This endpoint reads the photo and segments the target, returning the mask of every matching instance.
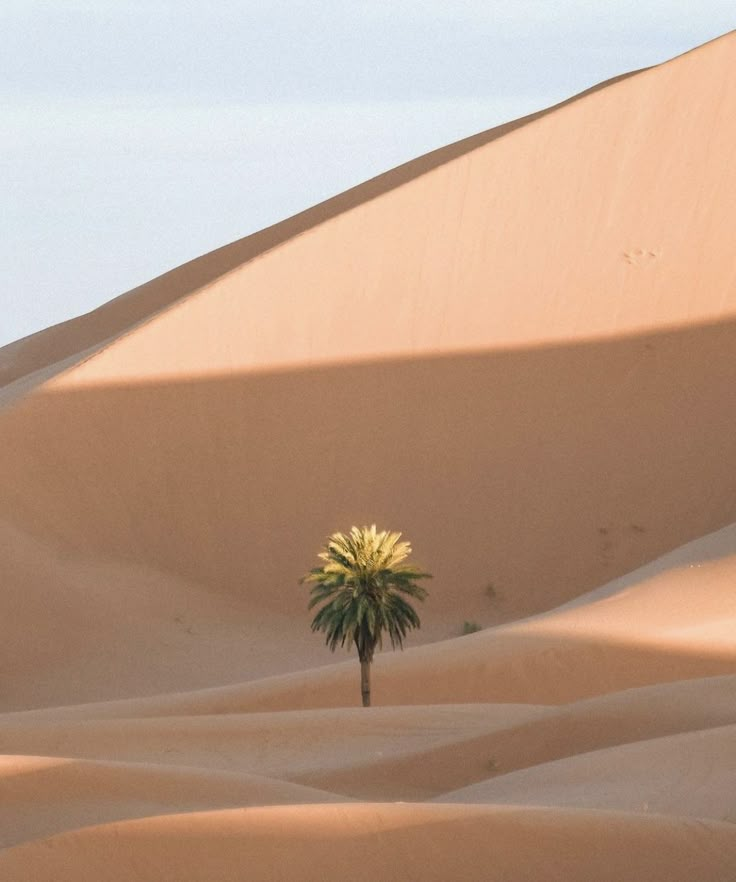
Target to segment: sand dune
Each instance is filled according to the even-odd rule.
[[[245,872],[253,880],[293,879],[320,880],[350,877],[359,880],[402,878],[407,880],[469,878],[525,882],[541,878],[562,882],[572,878],[643,882],[691,882],[694,878],[718,882],[730,882],[736,857],[736,831],[731,824],[597,812],[468,806],[405,806],[370,804],[366,805],[246,809],[155,818],[85,829],[0,852],[0,872],[13,879],[13,874],[27,873],[39,881],[70,882],[79,878],[105,878],[115,882],[135,876],[143,882],[185,882],[196,879],[241,880]],[[293,847],[284,849],[285,828]]]
[[[386,799],[421,799],[439,792],[437,753],[445,756],[444,779],[451,775],[447,790],[468,782],[468,774],[475,772],[475,781],[487,770],[487,757],[476,763],[468,762],[466,745],[495,738],[501,742],[509,730],[546,715],[545,709],[522,706],[493,706],[476,705],[414,708],[374,708],[367,719],[361,708],[324,711],[170,718],[0,725],[0,749],[11,755],[15,750],[49,756],[82,758],[121,763],[142,763],[262,775],[287,782],[299,783],[344,796]]]
[[[558,609],[473,634],[378,657],[375,664],[374,688],[380,703],[398,705],[481,703],[560,704],[655,683],[730,674],[736,669],[736,647],[732,639],[735,610],[730,588],[736,578],[736,526],[730,526],[693,542]],[[294,657],[322,659],[323,666],[259,679],[255,661],[251,661],[251,680],[228,686],[52,710],[55,718],[180,716],[335,707],[357,704],[356,665],[352,660],[329,664],[331,657],[313,643],[310,656],[300,648],[309,641],[305,621],[300,620],[297,609],[280,634],[283,641],[301,629],[290,649]],[[231,618],[221,625],[207,624],[216,637],[187,643],[189,665],[202,661],[202,653],[214,650],[210,640],[230,641],[230,661],[241,652],[256,656],[259,636]],[[212,615],[233,616],[232,608],[217,608],[217,595],[212,602]],[[150,607],[139,606],[148,616],[149,628],[154,621]],[[103,678],[115,656],[96,675]],[[197,595],[192,589],[192,602],[185,607],[191,613]],[[181,635],[183,623],[173,623],[171,628]],[[259,637],[273,644],[270,631]],[[268,620],[259,610],[261,630]],[[28,717],[49,715],[43,709]],[[242,658],[243,670],[248,668],[248,656]]]
[[[736,877],[735,729],[736,649],[736,295],[735,32],[658,67],[616,78],[557,106],[431,153],[257,234],[199,258],[85,315],[0,349],[0,879],[5,881],[369,879],[733,882]],[[333,529],[374,521],[404,530],[435,580],[407,652],[379,654],[374,666],[374,708],[359,708],[357,663],[329,653],[309,628],[305,589],[296,583]],[[464,620],[484,628],[460,637]]]
[[[179,766],[260,774],[362,799],[426,799],[509,772],[592,751],[677,734],[736,724],[736,712],[732,700],[735,676],[670,683],[623,692],[558,707],[534,707],[526,705],[485,705],[373,708],[367,717],[362,709],[343,708],[334,710],[101,720],[95,706],[87,706],[88,720],[39,719],[34,715],[0,716],[0,750],[10,755],[19,750],[38,755]]]
[[[3,414],[4,457],[0,467],[0,495],[8,522],[59,554],[92,564],[107,560],[166,573],[217,597],[245,598],[244,611],[231,621],[248,633],[249,610],[294,621],[306,603],[295,581],[312,560],[323,537],[337,525],[376,519],[403,526],[414,540],[419,558],[436,575],[421,637],[430,640],[457,635],[465,618],[490,624],[554,605],[628,571],[665,549],[735,519],[730,414],[722,405],[736,384],[733,330],[727,326],[663,335],[654,369],[644,367],[651,353],[640,340],[556,350],[364,366],[322,372],[153,387],[84,390],[34,395]],[[135,695],[135,653],[111,659],[116,675],[85,682],[106,662],[98,657],[68,683],[75,691],[64,697],[62,683],[57,686],[58,703]],[[164,642],[147,656],[147,692],[189,687],[191,667],[177,680],[176,663]],[[27,644],[12,663],[33,670],[32,682],[17,681],[14,708],[48,704],[48,696],[38,695],[39,653]],[[353,421],[350,439],[315,417],[323,400],[345,408],[356,394],[366,405]],[[48,585],[31,558],[22,581]],[[279,654],[267,631],[247,645]],[[236,661],[228,681],[236,682],[249,672],[247,659]],[[670,475],[686,461],[692,478],[672,482]],[[383,426],[394,427],[409,438],[403,446]],[[103,609],[95,617],[96,630],[110,627]],[[457,515],[437,520],[433,514],[439,505]],[[28,591],[16,580],[5,579],[11,593]],[[171,623],[185,611],[178,602],[170,607]],[[393,399],[381,391],[393,381],[399,391]],[[208,686],[224,682],[222,673],[214,669]],[[54,625],[57,640],[67,626],[64,617]],[[317,640],[305,663],[318,663]],[[495,584],[498,600],[485,594],[489,581]],[[471,700],[507,700],[506,696],[473,696]],[[467,389],[484,389],[469,405]],[[59,655],[44,665],[52,677]],[[289,651],[295,669],[304,663]],[[451,561],[440,549],[455,548]]]
[[[26,756],[21,757],[3,756],[0,760],[0,782],[3,798],[0,808],[0,849],[60,832],[117,820],[227,807],[308,804],[343,801],[344,797],[255,775],[163,765],[65,760]]]
[[[2,411],[3,461],[0,467],[0,519],[69,555],[141,564],[224,594],[250,593],[250,602],[292,617],[297,579],[327,532],[342,524],[373,519],[402,527],[436,580],[424,633],[432,640],[458,632],[464,618],[490,624],[554,606],[736,519],[730,414],[723,406],[735,384],[732,216],[736,186],[729,134],[736,97],[730,71],[735,37],[729,35],[666,65],[618,81],[496,137],[486,136],[443,164],[420,164],[381,194],[358,188],[342,211],[263,250],[243,243],[243,262],[204,269],[221,259],[210,255],[169,276],[167,296],[140,290],[84,319],[83,360]],[[109,683],[70,700],[121,697]],[[26,369],[19,349],[11,347],[4,359]],[[662,252],[640,267],[635,250]],[[496,586],[498,603],[483,594],[489,581]],[[348,433],[336,415],[352,412]]]
[[[654,739],[571,757],[488,780],[440,797],[442,802],[545,805],[646,812],[736,822],[736,726],[731,726]]]
[[[452,790],[501,776],[511,772],[614,745],[622,745],[736,722],[731,700],[735,684],[732,676],[667,684],[613,694],[535,713],[527,720],[519,722],[502,705],[503,723],[472,736],[459,738],[451,743],[436,745],[427,739],[421,749],[406,755],[390,749],[387,741],[379,755],[363,758],[362,762],[342,768],[318,768],[292,779],[362,799],[383,798],[411,800],[435,798],[442,800]]]

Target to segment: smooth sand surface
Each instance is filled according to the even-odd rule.
[[[256,775],[166,765],[86,761],[25,756],[21,757],[3,756],[0,760],[0,783],[4,799],[0,805],[0,849],[67,829],[75,829],[114,820],[225,807],[308,804],[343,801],[345,797]]]
[[[230,882],[246,878],[271,882],[298,878],[315,882],[349,877],[358,880],[391,879],[421,880],[488,879],[497,882],[533,882],[540,879],[562,882],[594,878],[608,882],[690,882],[694,879],[731,882],[736,861],[736,827],[718,822],[628,815],[618,813],[475,806],[401,806],[376,803],[351,806],[272,807],[174,815],[83,829],[0,851],[0,871],[8,878],[32,878],[41,882],[68,882],[104,878],[113,882],[193,882],[202,878]]]
[[[736,255],[736,78],[735,32],[658,67],[620,77],[550,109],[424,156],[262,232],[186,264],[90,313],[0,349],[0,882],[226,882],[230,880],[502,880],[506,882],[734,882],[736,878]],[[373,667],[373,708],[361,709],[356,659],[330,653],[310,630],[306,588],[297,584],[329,531],[372,522],[406,531],[419,562],[434,575],[421,623],[404,653],[381,652]],[[462,637],[464,621],[483,629]]]
[[[442,795],[441,800],[449,802],[504,804],[525,804],[649,812],[736,822],[736,726],[731,726],[654,739],[585,754],[509,774]]]

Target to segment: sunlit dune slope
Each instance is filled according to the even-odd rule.
[[[730,160],[736,116],[736,37],[731,34],[661,66],[610,82],[554,109],[431,154],[272,229],[198,259],[88,315],[0,351],[7,384],[1,417],[0,521],[7,552],[0,561],[2,612],[40,626],[4,642],[2,665],[14,673],[2,706],[20,708],[210,686],[318,665],[319,641],[304,634],[304,593],[295,586],[328,531],[364,521],[400,528],[413,540],[418,558],[435,576],[421,640],[458,635],[464,618],[489,625],[554,606],[631,570],[667,550],[736,519],[733,420],[736,330],[735,165]],[[289,635],[290,653],[274,649],[275,634]],[[108,600],[119,611],[120,631],[114,628]],[[505,698],[476,692],[460,701]],[[69,590],[54,596],[55,572]],[[250,653],[236,644],[255,631]],[[210,649],[222,637],[227,653]]]
[[[734,82],[729,76],[736,38],[732,33],[665,64],[606,82],[556,107],[485,132],[419,158],[282,223],[191,262],[114,300],[94,313],[10,345],[2,359],[8,381],[48,365],[44,348],[58,360],[104,348],[63,382],[77,384],[220,372],[247,368],[425,351],[452,351],[501,344],[561,340],[721,317],[735,312],[730,282],[736,265],[729,234],[736,174],[732,161]]]
[[[246,875],[252,880],[299,879],[330,882],[348,877],[358,880],[410,880],[485,879],[494,882],[527,882],[542,878],[555,882],[585,882],[592,878],[606,882],[693,882],[730,882],[736,859],[736,827],[716,822],[628,815],[619,813],[474,806],[405,806],[375,804],[351,806],[313,806],[248,809],[158,817],[83,829],[0,852],[0,873],[9,878],[32,878],[38,882],[75,882],[102,877],[113,882],[127,882],[133,874],[141,882],[190,882],[203,879],[234,882]]]
[[[359,799],[402,800],[442,799],[444,794],[482,782],[493,784],[497,776],[596,751],[612,747],[736,724],[736,710],[731,699],[736,679],[735,675],[655,685],[548,708],[525,705],[455,705],[375,708],[368,714],[357,708],[291,712],[101,719],[102,711],[95,705],[86,706],[84,719],[64,719],[64,714],[0,716],[0,750],[11,756],[9,769],[14,771],[13,753],[126,764],[137,763],[167,767],[254,774]],[[589,781],[594,797],[607,800],[606,778],[595,773]],[[54,780],[65,781],[70,771],[63,766],[50,772]],[[727,774],[731,761],[720,764],[714,757],[714,766]],[[9,793],[5,809],[10,813],[14,804]]]
[[[0,760],[0,787],[3,797],[0,807],[0,849],[67,830],[118,820],[229,807],[309,804],[344,801],[344,797],[310,788],[249,774],[162,765],[85,761],[27,756],[2,756]]]
[[[346,834],[355,822],[371,842],[400,849],[402,872],[432,873],[464,859],[470,841],[477,861],[481,842],[509,850],[493,870],[505,869],[498,879],[531,879],[529,866],[542,859],[534,828],[558,844],[546,856],[559,879],[583,879],[596,868],[621,874],[625,855],[627,878],[695,878],[727,882],[736,864],[732,829],[702,821],[733,821],[734,675],[677,681],[676,677],[703,675],[711,665],[734,672],[733,645],[722,632],[710,649],[701,638],[730,621],[736,528],[729,527],[680,549],[557,610],[485,632],[381,658],[376,666],[376,692],[385,699],[399,682],[409,683],[408,703],[427,693],[448,701],[472,678],[476,689],[546,692],[542,705],[467,704],[253,712],[259,702],[303,708],[305,701],[349,703],[357,690],[355,662],[294,675],[288,690],[279,677],[233,687],[121,702],[0,715],[0,750],[11,755],[2,763],[6,845],[30,842],[0,853],[0,871],[23,867],[41,880],[72,866],[82,881],[99,872],[96,854],[122,842],[147,873],[228,875],[239,854],[257,848],[263,864],[249,867],[253,878],[272,878],[289,848],[328,841],[351,857],[362,854],[360,841]],[[271,823],[264,841],[261,809],[243,816],[235,836],[227,806],[339,802],[352,799],[459,802],[468,810],[446,828],[445,805],[429,818],[418,803],[400,824],[414,831],[386,841],[394,809],[371,805],[368,816],[325,816],[316,805]],[[174,841],[202,843],[184,867],[174,863],[163,872],[158,862]],[[556,707],[550,704],[565,692],[609,692]],[[627,660],[616,673],[604,648],[610,640]],[[538,652],[534,633],[554,635],[554,651]],[[209,856],[223,837],[228,844],[222,864],[211,865]],[[612,691],[617,675],[624,686],[631,680],[652,682],[644,688]],[[91,827],[101,822],[137,819],[142,825]],[[625,622],[633,623],[628,644],[615,643]],[[311,858],[306,871],[333,878]],[[564,654],[587,634],[571,663]],[[443,854],[425,851],[426,835]],[[649,644],[656,649],[649,658],[640,651]],[[336,686],[336,672],[344,679],[344,692]],[[468,864],[471,879],[480,865]],[[622,854],[613,860],[614,842]]]
[[[639,686],[692,678],[731,674],[736,670],[733,587],[736,576],[736,525],[693,542],[558,609],[474,634],[376,657],[373,691],[379,704],[455,704],[465,702],[505,702],[531,704],[558,704]],[[71,704],[79,693],[94,686],[109,691],[108,679],[127,683],[131,691],[140,678],[139,696],[169,690],[177,679],[188,675],[190,690],[203,675],[192,673],[198,664],[237,682],[231,685],[94,705],[95,718],[177,716],[287,710],[353,705],[359,701],[355,660],[332,657],[307,628],[308,618],[297,609],[291,619],[267,618],[262,611],[254,624],[245,605],[225,607],[217,594],[205,616],[206,597],[192,589],[188,604],[181,590],[158,599],[164,606],[173,596],[187,613],[187,620],[163,627],[164,616],[159,607],[139,599],[131,619],[112,611],[94,649],[90,642],[85,653],[74,652],[66,632],[40,684],[30,664],[40,665],[37,644],[30,634],[27,647],[15,639],[18,658],[8,692],[46,695],[45,705]],[[256,673],[287,649],[294,667],[301,661],[305,669],[263,677]],[[17,715],[19,719],[86,719],[91,711],[82,707]],[[148,614],[148,631],[136,636],[136,615]],[[169,667],[158,675],[150,655],[163,658]],[[119,618],[121,639],[106,638]],[[75,635],[83,633],[81,599]],[[157,586],[155,581],[141,580],[143,593]],[[303,661],[316,656],[323,665],[316,669]],[[164,646],[155,645],[156,634]]]
[[[489,342],[567,337],[722,315],[734,310],[722,270],[734,266],[728,235],[728,184],[734,185],[729,110],[735,87],[727,72],[732,63],[733,33],[664,65],[603,83],[558,106],[465,139],[406,164],[266,230],[201,257],[114,300],[94,312],[14,343],[2,352],[0,376],[7,382],[127,338],[123,347],[141,347],[150,333],[158,339],[145,362],[119,364],[126,377],[247,365],[279,363],[431,348],[485,347]],[[172,329],[189,330],[193,309],[223,343],[214,354],[199,334],[187,335],[185,352],[160,348],[157,315]],[[283,319],[293,311],[301,333],[288,335]],[[235,325],[213,315],[212,299]],[[390,327],[381,321],[382,306],[392,312]],[[90,378],[108,375],[100,362]],[[428,301],[442,308],[432,312],[423,308]],[[464,321],[467,307],[475,321]]]
[[[585,754],[493,778],[439,797],[444,802],[545,805],[652,813],[735,822],[736,815],[736,726],[730,726],[654,739]]]

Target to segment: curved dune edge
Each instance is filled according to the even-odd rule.
[[[377,705],[419,705],[473,703],[561,705],[599,695],[663,682],[728,675],[736,669],[736,647],[718,646],[711,650],[667,645],[642,646],[635,641],[604,641],[593,638],[542,638],[512,639],[507,635],[472,641],[470,648],[441,643],[417,648],[410,654],[374,662],[374,699]],[[7,713],[4,717],[70,719],[181,716],[311,710],[359,706],[360,698],[356,685],[356,662],[350,661],[247,683],[158,696]]]
[[[326,780],[326,787],[316,783],[305,785],[349,799],[349,791],[331,783],[331,777],[342,773],[353,777],[353,788],[373,786],[372,799],[420,799],[435,775],[430,765],[423,773],[417,769],[392,777],[381,771],[381,763],[403,758],[410,766],[421,766],[422,755],[435,749],[450,748],[494,731],[501,732],[547,712],[543,709],[502,706],[455,706],[422,708],[377,708],[366,715],[363,709],[275,714],[254,714],[205,717],[75,722],[18,726],[0,724],[0,749],[7,753],[19,752],[93,760],[193,768],[251,774],[300,785],[302,779]],[[454,782],[466,781],[459,767]]]
[[[85,314],[33,334],[0,348],[0,388],[17,384],[7,397],[14,398],[91,358],[122,337],[126,336],[238,268],[308,230],[412,180],[478,147],[504,136],[545,115],[642,71],[634,71],[613,77],[553,106],[458,141],[403,164],[281,222],[187,262]]]
[[[10,552],[25,535],[63,560],[78,560],[88,571],[108,561],[131,569],[120,583],[135,593],[140,572],[157,573],[172,602],[188,585],[230,601],[235,615],[225,616],[233,678],[250,671],[245,641],[239,652],[233,630],[266,615],[284,618],[281,626],[301,635],[300,656],[309,636],[304,596],[294,583],[332,526],[374,518],[401,526],[416,545],[418,558],[435,576],[421,640],[458,633],[465,617],[489,624],[553,606],[631,570],[665,550],[733,520],[736,490],[725,404],[736,382],[735,325],[658,339],[651,351],[642,340],[518,355],[342,369],[247,382],[240,379],[161,388],[84,390],[29,398],[1,415],[4,444],[0,475],[0,520],[11,523]],[[114,630],[99,603],[86,603],[72,590],[66,610],[38,617],[47,640],[20,640],[9,626],[7,642],[19,644],[8,660],[15,672],[8,709],[183,689],[224,682],[219,670],[203,683],[211,662],[189,665],[181,656],[209,645],[176,631],[174,620],[183,610],[172,608],[157,652],[129,650],[154,632],[143,607],[139,611],[140,627],[103,642],[96,635]],[[10,553],[0,563],[7,602],[23,611],[49,594],[48,564],[30,547],[7,572]],[[339,408],[365,393],[366,407],[354,438],[347,444],[338,425],[327,432],[315,415],[328,399]],[[546,701],[536,695],[467,690],[457,700]],[[74,666],[75,618],[86,623],[85,658]],[[724,669],[682,668],[675,676],[713,675]],[[328,659],[314,637],[308,667]],[[498,603],[483,594],[487,579],[500,585]],[[273,632],[265,628],[257,645],[274,647]],[[467,511],[467,517],[435,518],[438,504],[445,513]],[[394,431],[411,428],[406,444],[397,445]],[[255,556],[243,536],[256,536],[261,551]],[[397,383],[395,397],[383,395],[383,383]],[[423,692],[418,702],[448,700]],[[108,601],[117,605],[124,592],[110,591]],[[621,679],[610,688],[643,683]],[[564,691],[556,701],[580,697]],[[104,580],[95,593],[104,601]],[[145,677],[137,661],[147,658]],[[343,692],[339,703],[355,701]]]
[[[209,293],[220,281],[227,285],[229,276],[258,257],[267,257],[318,229],[338,229],[347,215],[373,212],[375,203],[391,197],[391,208],[379,207],[385,218],[401,214],[401,192],[419,182],[420,192],[427,179],[436,179],[470,156],[491,147],[505,159],[506,141],[520,135],[542,144],[549,136],[549,125],[574,130],[581,125],[592,130],[601,124],[597,116],[586,118],[587,107],[609,107],[609,114],[616,117],[617,126],[632,125],[637,140],[642,133],[626,109],[634,104],[642,115],[657,117],[658,127],[648,126],[649,133],[666,126],[670,105],[678,106],[668,91],[676,95],[689,85],[691,90],[708,92],[704,84],[718,76],[719,69],[728,65],[733,47],[732,32],[678,57],[651,68],[615,77],[555,106],[460,141],[405,164],[276,225],[196,259],[117,298],[93,312],[9,345],[0,356],[3,385],[35,372],[47,373],[57,363],[68,370],[67,360],[80,353],[83,360],[159,317],[204,289]],[[660,257],[662,244],[647,243],[654,251],[633,247],[633,243],[621,241],[619,258],[635,266],[639,258]],[[633,164],[631,190],[648,191],[658,170],[645,160],[642,169]],[[554,186],[558,171],[567,177],[568,168],[546,169],[555,154],[565,152],[551,136],[542,166],[547,173],[547,184]],[[677,149],[682,133],[676,125],[663,141],[673,150]],[[704,100],[700,109],[704,127],[714,128]],[[620,153],[621,145],[604,138],[598,147]],[[611,183],[610,168],[604,164],[601,173],[610,185],[616,187],[615,175]],[[451,183],[453,190],[463,189],[463,171]],[[524,203],[523,179],[516,182],[517,199]],[[560,124],[557,118],[572,115],[578,126]],[[446,211],[453,211],[452,199],[441,189]],[[716,294],[716,315],[729,314]],[[692,319],[693,303],[688,303],[681,316]],[[700,286],[705,296],[712,287],[710,277]],[[664,148],[661,137],[650,150],[657,154]],[[657,91],[657,84],[664,85],[664,98],[648,94]],[[424,261],[437,249],[425,250],[421,256]],[[656,198],[664,198],[660,189],[655,188]],[[577,163],[576,174],[582,173],[582,163]],[[594,155],[598,151],[587,149],[584,155]],[[722,78],[721,88],[727,88],[727,78]],[[399,218],[405,230],[412,226]],[[353,243],[361,241],[359,236],[351,237]],[[643,310],[640,302],[637,307],[641,317]],[[272,283],[278,277],[269,272]],[[672,211],[666,217],[672,224]],[[682,161],[693,161],[686,154]],[[482,215],[471,220],[482,222]],[[331,263],[338,262],[333,253]]]
[[[736,89],[727,74],[736,52],[736,36],[730,33],[690,54],[611,83],[523,122],[481,134],[459,153],[427,167],[427,156],[391,173],[418,167],[426,170],[365,199],[372,182],[355,190],[361,199],[243,263],[123,337],[51,385],[67,388],[158,381],[396,356],[475,351],[487,347],[564,342],[733,318],[736,312],[730,280],[735,262],[726,228],[733,219],[733,206],[725,203],[736,182],[730,162],[733,123],[728,110],[736,103]],[[697,100],[698,120],[691,114]]]
[[[608,695],[560,707],[485,705],[355,709],[106,720],[92,718],[85,721],[29,718],[25,715],[0,716],[0,749],[9,754],[18,752],[101,761],[144,763],[259,774],[328,791],[345,798],[423,800],[514,771],[622,745],[736,724],[736,710],[731,700],[736,676],[664,684]]]
[[[512,721],[471,737],[463,737],[448,745],[426,744],[423,749],[403,756],[386,749],[383,756],[366,757],[362,763],[340,768],[318,768],[290,779],[361,799],[440,799],[453,790],[487,780],[492,784],[498,776],[595,751],[736,723],[736,711],[731,701],[736,682],[736,676],[693,680],[624,691],[547,710],[519,723]],[[605,790],[601,790],[601,806],[606,807]],[[730,764],[725,761],[723,768],[727,772]]]
[[[619,811],[641,812],[736,822],[736,724],[724,727],[657,738],[576,755],[487,780],[440,797],[441,802],[538,805]]]
[[[395,168],[270,227],[197,258],[119,296],[90,312],[23,338],[0,349],[0,387],[35,374],[35,383],[42,383],[55,373],[72,367],[75,361],[84,360],[111,342],[141,325],[245,263],[312,228],[432,170],[437,167],[550,113],[644,71],[640,70],[613,77],[551,107],[458,141]],[[654,67],[660,67],[677,60],[672,59]]]
[[[255,879],[486,880],[493,882],[734,882],[736,872],[735,788],[736,479],[733,444],[736,332],[734,225],[735,32],[667,64],[605,83],[557,107],[432,153],[271,228],[178,268],[89,314],[0,350],[0,474],[0,709],[0,775],[0,879],[12,882],[175,882]],[[355,658],[337,664],[310,629],[305,592],[294,585],[328,531],[373,520],[403,529],[434,579],[416,646],[376,658],[372,710],[360,709]],[[485,630],[460,638],[463,620],[479,621]]]
[[[734,614],[730,588],[736,575],[736,527],[731,526],[697,540],[558,609],[471,635],[378,656],[373,681],[376,705],[401,705],[481,703],[563,704],[597,695],[664,682],[732,674],[736,668],[736,646],[733,640]],[[74,659],[84,622],[94,617],[95,604],[107,609],[94,636],[102,653],[116,659],[112,648],[138,646],[139,670],[147,671],[161,641],[175,648],[184,671],[193,676],[203,652],[211,656],[214,644],[221,648],[209,670],[232,675],[235,660],[243,655],[242,666],[257,672],[254,646],[266,647],[263,665],[276,656],[283,665],[283,646],[289,644],[291,664],[305,669],[230,685],[145,697],[32,710],[18,719],[71,719],[241,713],[356,706],[359,702],[355,659],[310,668],[309,660],[334,658],[314,639],[296,607],[289,617],[268,618],[262,609],[252,613],[253,594],[234,601],[139,567],[135,585],[127,586],[130,569],[100,564],[83,568],[52,558],[40,569],[41,556],[32,544],[39,579],[19,599],[21,606],[5,616],[11,627],[4,643],[14,664],[26,649],[21,635],[49,642],[71,624],[66,654]],[[33,666],[16,674],[15,688],[37,688],[38,655]],[[58,613],[49,622],[49,638],[33,619],[58,606]],[[80,623],[75,623],[69,612],[87,593],[87,603],[79,606]],[[68,579],[63,597],[54,588],[54,579]],[[112,665],[109,660],[93,673],[104,678]],[[186,611],[186,621],[171,621],[176,611]],[[61,668],[57,676],[73,676],[68,668]],[[19,557],[21,564],[31,558],[28,551]],[[148,629],[139,634],[143,620]],[[99,580],[109,583],[101,591]]]
[[[372,804],[368,805],[287,807],[222,811],[146,819],[75,831],[0,852],[0,872],[7,878],[32,878],[37,882],[89,882],[103,878],[112,882],[185,882],[212,878],[222,882],[241,882],[245,873],[252,881],[299,878],[305,880],[416,880],[481,879],[510,882],[542,878],[551,882],[588,882],[592,878],[606,882],[693,882],[729,882],[736,860],[736,827],[716,823],[605,812],[439,805],[435,806]]]
[[[0,759],[0,849],[74,829],[134,818],[244,806],[292,805],[349,801],[345,797],[280,780],[250,773],[185,767],[173,765],[67,759],[52,757],[2,755]]]
[[[37,376],[40,381],[87,359],[112,342],[127,334],[241,266],[305,231],[435,168],[444,163],[557,109],[642,71],[634,71],[613,77],[553,106],[438,149],[377,176],[277,224],[189,261],[85,314],[40,331],[0,348],[0,386],[5,386],[25,377]]]
[[[649,646],[621,640],[603,640],[590,637],[492,635],[488,633],[464,639],[419,647],[402,655],[379,658],[374,665],[374,699],[377,705],[418,705],[475,703],[560,705],[600,695],[664,682],[729,675],[736,669],[736,647],[720,645],[712,648],[662,643]],[[212,715],[325,709],[358,706],[356,662],[346,662],[245,683],[152,697],[37,709],[4,714],[4,719],[72,719]]]

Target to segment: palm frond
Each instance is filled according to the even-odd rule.
[[[312,584],[308,609],[322,605],[313,618],[312,631],[324,631],[326,643],[333,652],[339,645],[350,649],[355,643],[361,660],[371,661],[376,648],[381,646],[383,633],[387,633],[393,648],[402,648],[404,638],[409,630],[420,627],[419,615],[402,595],[421,601],[427,598],[427,591],[416,582],[421,579],[431,578],[430,574],[406,562],[411,552],[410,542],[400,541],[402,533],[377,530],[374,524],[369,527],[352,527],[349,533],[333,532],[318,556],[323,563],[309,571],[299,582]]]

